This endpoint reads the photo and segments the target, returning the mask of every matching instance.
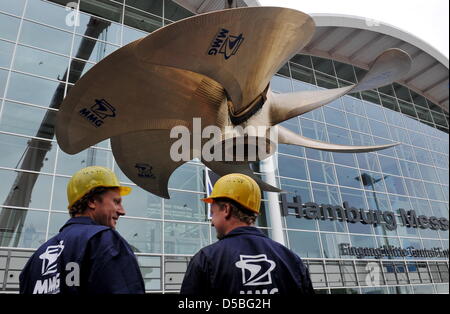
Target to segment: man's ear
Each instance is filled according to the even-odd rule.
[[[230,204],[228,203],[224,203],[223,209],[224,208],[225,217],[226,219],[230,219],[232,216],[232,208]]]
[[[92,199],[88,201],[87,205],[88,209],[93,210],[95,210],[96,206],[96,200],[94,199]]]

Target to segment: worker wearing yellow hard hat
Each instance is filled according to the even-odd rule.
[[[181,287],[181,293],[188,295],[228,295],[251,294],[314,294],[309,272],[298,255],[282,245],[272,240],[254,226],[256,220],[260,212],[261,202],[261,191],[255,180],[245,174],[229,174],[221,178],[215,183],[211,195],[202,201],[211,204],[211,222],[215,229],[219,241],[200,250],[190,262]]]
[[[144,282],[135,256],[130,246],[115,229],[119,218],[125,214],[121,198],[131,192],[131,188],[121,185],[115,174],[108,168],[96,166],[92,166],[80,170],[72,176],[67,186],[68,207],[71,218],[64,224],[59,233],[50,239],[35,252],[26,265],[20,276],[20,293],[27,294],[108,294],[114,293],[123,294],[139,294],[145,292]],[[58,280],[58,285],[49,284]]]

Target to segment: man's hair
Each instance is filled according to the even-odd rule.
[[[79,200],[72,205],[73,206],[69,209],[69,213],[72,218],[79,214],[82,214],[88,207],[89,202],[96,200],[101,201],[102,201],[102,197],[107,191],[118,189],[115,187],[95,187],[97,188],[92,189]]]
[[[219,206],[223,206],[223,203],[227,203],[230,204],[232,216],[249,225],[250,225],[254,224],[257,218],[258,214],[249,210],[241,205],[235,201],[228,198],[218,198],[214,200],[214,202],[219,204]]]

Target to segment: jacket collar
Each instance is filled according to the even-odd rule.
[[[250,226],[246,226],[244,227],[239,227],[234,229],[226,235],[225,235],[223,239],[235,236],[244,235],[252,235],[257,236],[268,237],[258,229],[256,227]]]
[[[90,217],[83,216],[81,217],[75,217],[70,219],[61,227],[60,232],[65,228],[70,225],[74,224],[91,225],[98,225],[97,223],[93,221]]]

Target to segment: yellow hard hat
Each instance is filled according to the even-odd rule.
[[[127,195],[131,192],[131,187],[120,186],[119,181],[114,173],[109,169],[104,167],[98,166],[92,166],[80,170],[73,175],[69,182],[67,186],[67,196],[69,205],[68,207],[69,209],[79,200],[85,195],[93,189],[97,187],[115,187],[119,188],[121,197]]]
[[[220,178],[215,184],[211,196],[201,200],[207,203],[213,203],[214,199],[221,198],[227,198],[233,200],[249,210],[258,214],[260,210],[261,196],[261,192],[257,183],[249,176],[242,174],[230,174]]]

